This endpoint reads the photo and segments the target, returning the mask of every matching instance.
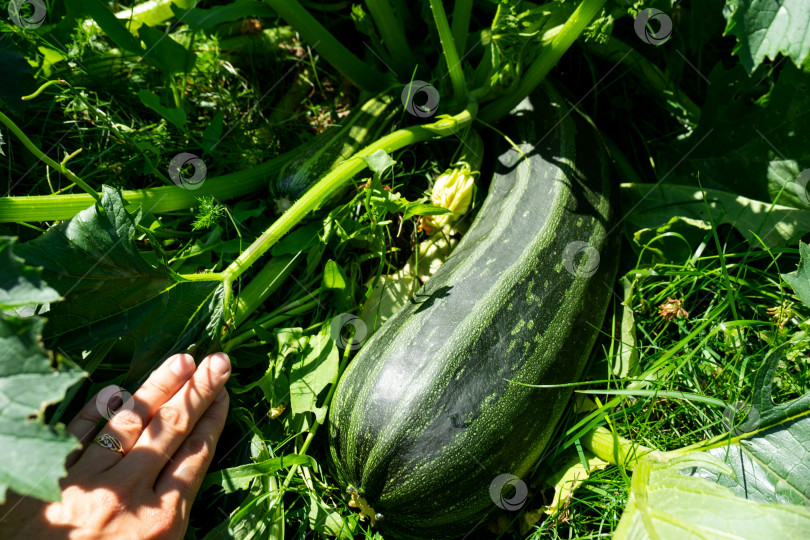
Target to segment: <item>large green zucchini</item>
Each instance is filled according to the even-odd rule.
[[[549,86],[525,99],[499,126],[523,151],[508,146],[498,159],[487,197],[468,232],[445,263],[414,298],[373,335],[349,365],[336,390],[330,413],[330,454],[339,481],[359,493],[367,513],[375,514],[386,538],[460,538],[498,509],[489,492],[494,479],[504,473],[523,477],[542,456],[571,395],[571,388],[532,388],[515,383],[554,385],[578,380],[596,339],[611,292],[617,264],[617,234],[611,235],[611,201],[608,163],[596,130],[576,112],[571,112]],[[573,256],[576,250],[590,256],[587,262]]]

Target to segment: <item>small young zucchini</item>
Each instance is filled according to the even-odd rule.
[[[399,103],[391,93],[381,93],[368,100],[360,107],[350,113],[340,127],[335,126],[318,136],[317,140],[303,152],[288,162],[270,186],[270,191],[275,201],[277,213],[282,213],[287,209],[311,187],[334,167],[374,141],[386,134],[390,128]]]

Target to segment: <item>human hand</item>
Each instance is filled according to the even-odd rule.
[[[95,396],[67,426],[67,430],[81,440],[82,448],[69,456],[66,463],[68,474],[61,482],[62,502],[47,503],[9,493],[6,503],[0,510],[0,536],[6,538],[69,538],[178,539],[184,536],[189,521],[190,509],[213,455],[227,415],[229,398],[224,385],[230,374],[230,361],[225,353],[215,353],[205,358],[197,369],[192,356],[184,354],[174,355],[165,361],[101,429],[96,427],[102,417]],[[92,443],[100,435],[111,435],[120,442],[123,453]]]

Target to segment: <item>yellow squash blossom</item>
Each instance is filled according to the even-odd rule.
[[[432,204],[448,209],[453,214],[444,214],[429,217],[422,227],[432,233],[451,223],[468,211],[472,200],[474,181],[474,176],[468,165],[464,164],[456,168],[448,170],[437,178],[432,190],[431,199]]]

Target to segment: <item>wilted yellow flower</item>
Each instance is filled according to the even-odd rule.
[[[658,306],[659,310],[659,315],[666,320],[670,321],[676,318],[688,318],[689,314],[682,306],[682,301],[674,298],[667,297],[667,301],[664,303]]]
[[[466,213],[471,204],[474,184],[474,175],[466,164],[456,168],[448,170],[437,178],[432,190],[431,199],[432,204],[437,205],[452,211],[452,214],[430,216],[424,228],[429,229],[433,232],[454,221]]]

